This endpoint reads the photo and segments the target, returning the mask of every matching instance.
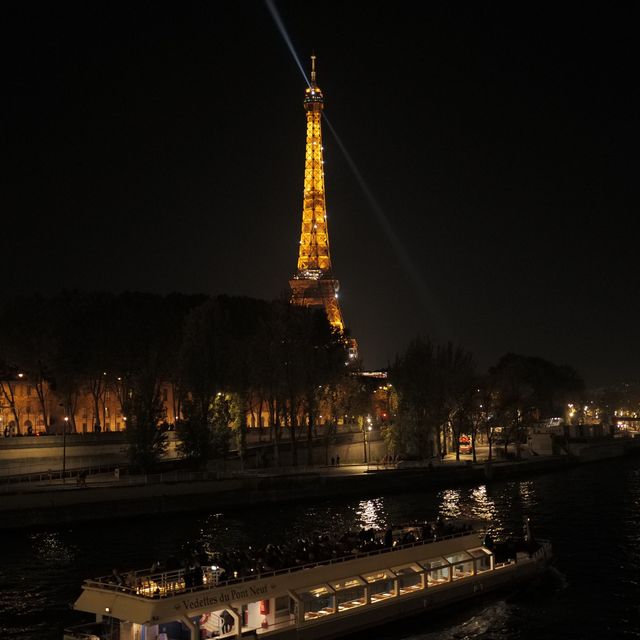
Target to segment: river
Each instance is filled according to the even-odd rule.
[[[115,566],[121,570],[149,567],[154,560],[166,558],[190,543],[200,542],[208,551],[227,545],[262,545],[320,529],[352,529],[457,515],[492,518],[494,539],[521,532],[524,516],[530,516],[534,534],[553,541],[555,562],[547,577],[535,588],[418,618],[388,630],[369,632],[368,638],[396,640],[531,639],[623,638],[640,636],[640,458],[629,458],[591,464],[530,479],[442,490],[417,490],[401,495],[381,495],[362,499],[339,499],[240,511],[218,512],[85,524],[34,531],[3,533],[0,549],[0,640],[61,640],[63,627],[84,621],[80,614],[69,609],[85,577],[109,574]]]

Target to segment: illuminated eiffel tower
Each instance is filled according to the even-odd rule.
[[[310,86],[305,90],[304,106],[307,116],[305,167],[302,224],[297,267],[297,272],[289,282],[291,290],[291,299],[294,304],[313,307],[323,307],[331,325],[342,333],[344,332],[344,322],[338,300],[339,282],[333,277],[329,246],[329,241],[325,200],[322,135],[321,127],[323,104],[323,93],[316,83],[315,56],[311,56],[312,65]],[[356,342],[352,339],[348,339],[350,359],[356,357]]]

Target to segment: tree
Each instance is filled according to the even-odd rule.
[[[159,426],[165,417],[165,410],[159,394],[152,382],[147,381],[148,386],[139,385],[130,403],[130,416],[127,422],[126,436],[129,447],[129,456],[133,468],[148,472],[152,470],[165,452],[167,444],[167,433]]]
[[[88,308],[87,296],[77,291],[64,291],[50,300],[49,308],[49,319],[51,330],[51,358],[52,386],[64,409],[72,432],[77,432],[75,416],[78,402],[86,382],[85,374],[87,365],[86,359],[91,356],[86,352],[91,350],[90,334],[83,321]]]
[[[16,433],[21,436],[21,431],[20,410],[16,401],[16,388],[19,380],[17,372],[5,364],[0,367],[1,378],[0,379],[0,393],[5,402],[7,402],[13,416],[13,420],[16,426]]]
[[[468,418],[468,405],[465,401],[473,385],[474,375],[474,363],[472,355],[461,347],[449,343],[443,346],[436,346],[430,341],[418,337],[411,342],[403,354],[398,356],[390,372],[390,377],[398,393],[399,401],[399,417],[393,444],[404,453],[426,457],[432,456],[435,449],[440,456],[446,453],[447,437],[447,428],[452,430],[453,445],[458,452],[457,436]]]
[[[217,458],[225,458],[229,451],[230,425],[233,419],[229,399],[220,392],[213,401],[207,413],[207,418],[203,422],[196,409],[196,417],[191,416],[192,403],[187,401],[185,405],[186,419],[176,422],[176,431],[180,440],[178,450],[181,456],[192,466],[196,468],[203,468],[209,460]]]
[[[336,382],[346,377],[345,362],[347,358],[347,349],[340,333],[329,324],[326,314],[323,310],[314,310],[305,320],[303,327],[301,356],[306,360],[306,365],[303,369],[302,392],[307,419],[307,465],[312,464],[314,430],[318,420],[320,401],[323,387]]]
[[[188,419],[192,422],[198,421],[203,428],[208,424],[210,411],[217,393],[222,389],[223,379],[223,360],[222,356],[224,336],[221,331],[220,311],[218,300],[212,299],[191,310],[185,321],[183,336],[179,357],[180,377],[191,398],[188,407]]]
[[[0,352],[6,363],[5,368],[19,368],[28,382],[35,389],[42,416],[45,431],[49,431],[49,405],[52,351],[50,326],[48,320],[49,301],[38,295],[27,297],[20,297],[9,301],[0,315]],[[14,394],[9,388],[2,390],[2,394],[9,403],[15,415],[15,399],[11,399]],[[7,378],[3,384],[10,384]]]
[[[387,431],[388,446],[394,451],[400,454],[425,457],[430,457],[434,452],[434,442],[437,426],[437,379],[435,367],[435,348],[431,341],[417,337],[409,344],[404,353],[396,357],[395,362],[390,371],[390,377],[399,395],[398,421],[391,434]]]
[[[281,420],[283,397],[283,386],[281,376],[280,352],[283,339],[281,322],[279,321],[282,301],[277,301],[268,305],[265,314],[258,317],[257,332],[257,338],[262,347],[259,351],[253,354],[252,363],[256,381],[256,393],[265,400],[268,412],[268,423],[270,435],[270,439],[273,444],[273,458],[275,466],[279,466],[280,461]]]
[[[210,299],[204,295],[187,295],[172,293],[166,297],[165,306],[169,328],[167,332],[168,348],[168,355],[167,366],[168,374],[166,382],[170,384],[172,391],[172,399],[171,414],[175,421],[179,421],[183,414],[183,404],[187,398],[187,387],[184,377],[184,371],[181,361],[187,322],[190,314]]]
[[[199,419],[192,419],[189,415],[189,404],[187,400],[184,407],[185,413],[185,418],[177,421],[175,424],[175,430],[179,440],[177,450],[180,456],[187,462],[189,466],[197,469],[205,466],[207,461],[213,457],[213,435],[209,424]]]
[[[455,347],[451,342],[437,350],[436,363],[437,368],[443,380],[442,385],[445,398],[444,402],[448,412],[448,420],[452,433],[452,442],[458,461],[460,454],[460,436],[470,430],[473,391],[475,387],[475,365],[473,355],[461,347]]]
[[[562,415],[567,399],[581,397],[584,387],[583,381],[574,369],[565,365],[559,366],[540,358],[507,353],[489,372],[490,383],[493,390],[493,405],[496,421],[503,429],[505,454],[509,444],[513,442],[517,444],[517,456],[521,455],[519,445],[524,436],[524,430],[527,424],[539,418],[541,414]]]
[[[215,399],[212,407],[210,423],[212,438],[213,456],[224,459],[229,452],[230,444],[230,426],[234,419],[231,398],[226,395],[221,393]]]
[[[497,420],[501,427],[504,439],[504,451],[506,456],[509,444],[514,441],[518,446],[517,450],[519,455],[519,445],[525,415],[530,409],[533,396],[533,389],[527,380],[526,369],[526,363],[523,358],[505,357],[495,367],[490,370],[495,394],[495,401],[494,405]]]
[[[242,467],[245,465],[247,418],[258,384],[256,374],[264,347],[260,339],[261,319],[268,314],[268,304],[263,301],[245,297],[236,297],[220,296],[217,300],[220,309],[219,322],[220,331],[224,338],[221,342],[222,347],[219,351],[224,373],[223,386],[226,391],[231,393],[233,416],[232,424],[236,439],[236,444]]]
[[[168,377],[172,362],[173,338],[176,331],[176,323],[181,321],[172,308],[174,302],[169,299],[149,294],[125,293],[118,297],[111,321],[115,366],[113,375],[117,383],[130,449],[130,455],[134,466],[148,471],[160,459],[166,446],[166,435],[160,427],[166,416],[161,395],[161,385]]]

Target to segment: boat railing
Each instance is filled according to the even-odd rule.
[[[535,551],[520,551],[508,559],[500,562],[495,562],[494,569],[502,569],[518,562],[520,557],[528,558],[532,560],[550,559],[552,555],[552,546],[550,541],[545,539],[537,539],[536,541],[538,545]]]
[[[330,559],[263,572],[254,572],[225,580],[220,580],[220,569],[208,566],[202,566],[197,569],[182,568],[174,570],[155,572],[144,570],[124,572],[120,577],[114,575],[85,580],[84,585],[88,587],[123,592],[133,596],[152,598],[169,597],[177,593],[184,594],[219,587],[233,586],[265,578],[281,576],[321,566],[333,566],[357,559],[378,556],[404,549],[408,549],[463,537],[473,533],[481,533],[480,529],[468,529],[428,539],[350,554]]]

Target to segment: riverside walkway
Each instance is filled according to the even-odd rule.
[[[43,480],[39,482],[6,485],[0,496],[0,529],[14,529],[149,515],[182,513],[217,508],[233,509],[257,504],[289,502],[338,496],[366,496],[483,482],[493,479],[520,477],[567,468],[567,459],[549,456],[513,461],[493,462],[490,466],[449,458],[426,465],[405,466],[401,465],[359,464],[236,471],[203,472],[199,473],[175,472],[141,475],[116,474],[112,472],[87,476],[85,485],[72,480]]]

